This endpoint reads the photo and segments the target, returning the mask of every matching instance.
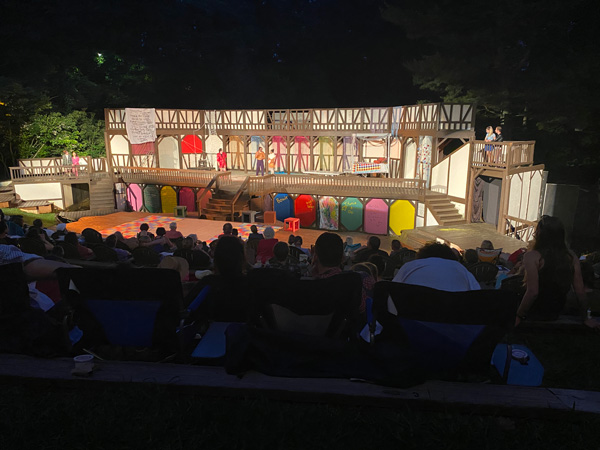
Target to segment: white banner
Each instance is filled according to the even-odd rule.
[[[155,108],[125,108],[125,118],[127,134],[131,144],[141,144],[149,142],[154,142],[156,139]]]

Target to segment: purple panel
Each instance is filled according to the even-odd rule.
[[[131,206],[134,211],[140,211],[143,205],[143,198],[141,189],[139,185],[135,184],[130,184],[127,188],[127,199]]]
[[[196,212],[196,206],[194,193],[192,189],[185,187],[179,190],[179,197],[178,204],[182,206],[186,206],[188,212]]]
[[[387,235],[388,233],[388,215],[389,209],[387,204],[382,199],[372,199],[365,205],[364,228],[365,233]]]

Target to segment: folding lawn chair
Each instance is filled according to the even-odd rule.
[[[84,268],[80,269],[59,269],[58,276],[62,297],[74,311],[76,323],[83,332],[82,345],[100,352],[104,349],[112,355],[115,348],[128,349],[150,349],[155,359],[161,359],[176,352],[178,348],[177,332],[182,306],[182,288],[179,273],[174,270],[149,268],[137,269],[107,269]]]
[[[447,292],[426,287],[386,281],[376,283],[374,290],[373,316],[382,326],[383,330],[379,340],[395,342],[400,345],[411,348],[419,360],[419,364],[433,377],[454,377],[472,374],[488,374],[491,360],[495,348],[514,324],[519,298],[511,292],[492,290],[480,290],[461,292]]]

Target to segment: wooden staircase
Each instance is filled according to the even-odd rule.
[[[465,219],[450,200],[447,195],[433,192],[431,192],[426,194],[426,199],[425,204],[438,223],[439,225],[446,226],[462,224],[466,223]]]
[[[94,179],[90,180],[90,210],[95,211],[101,211],[114,212],[115,208],[114,185],[113,181],[111,177]]]
[[[234,221],[237,214],[241,217],[241,212],[248,209],[249,195],[241,195],[235,203],[235,206],[233,203],[233,195],[225,191],[220,191],[212,195],[213,196],[208,202],[205,208],[203,208],[202,212],[208,220]],[[234,217],[232,217],[232,206],[234,213]]]

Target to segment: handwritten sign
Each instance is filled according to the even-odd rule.
[[[127,134],[132,145],[133,144],[141,144],[149,142],[154,142],[156,139],[155,108],[125,108],[125,118]]]
[[[373,199],[368,202],[365,208],[364,231],[371,234],[387,234],[388,228],[388,206],[382,199]]]

